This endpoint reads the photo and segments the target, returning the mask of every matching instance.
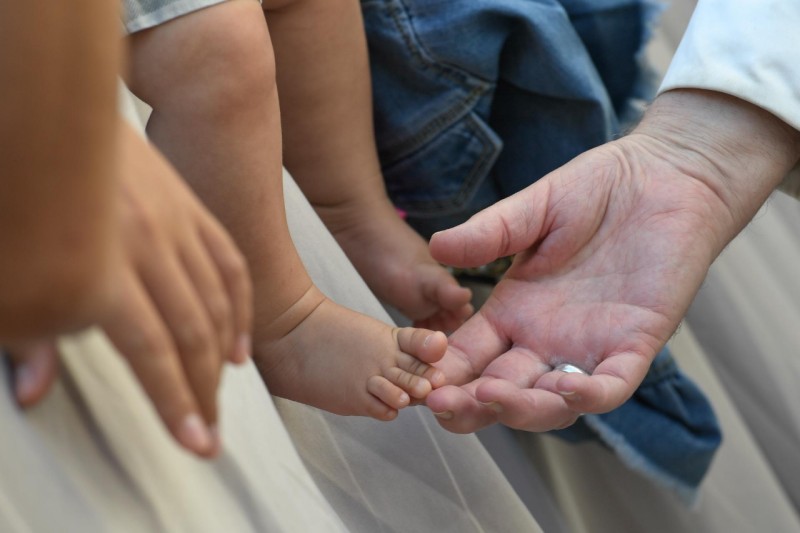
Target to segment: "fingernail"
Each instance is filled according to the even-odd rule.
[[[433,412],[434,416],[443,420],[452,420],[454,417],[454,413],[450,411],[447,411],[443,412]]]
[[[23,364],[14,370],[15,391],[18,401],[23,402],[32,396],[34,392],[36,382],[35,375],[35,370],[28,364]]]
[[[559,394],[567,401],[572,402],[576,402],[581,400],[581,396],[574,391],[562,391],[558,390]]]
[[[209,451],[213,445],[213,438],[211,433],[198,414],[194,413],[185,417],[181,423],[179,430],[179,439],[182,444],[191,450],[200,453],[204,453]]]
[[[410,402],[410,398],[408,394],[404,393],[402,393],[399,398],[399,402],[404,405],[406,405]]]
[[[429,345],[434,334],[429,334],[425,339],[423,343],[423,347],[427,347]]]
[[[236,353],[237,363],[243,363],[249,359],[251,354],[252,348],[252,343],[250,335],[246,334],[241,334],[237,340]]]
[[[27,359],[18,366],[14,372],[14,388],[16,397],[19,402],[23,404],[32,401],[41,385],[51,352],[46,343],[37,343],[31,350]]]
[[[445,376],[443,372],[437,370],[434,372],[429,381],[434,388],[443,385],[446,380]]]
[[[503,411],[503,407],[497,402],[491,402],[485,403],[481,402],[482,404],[496,413],[502,413]]]

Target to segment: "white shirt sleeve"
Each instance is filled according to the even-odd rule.
[[[695,88],[711,90],[729,94],[750,102],[772,113],[796,129],[800,130],[800,0],[700,0],[660,88],[658,93],[677,88]],[[800,171],[796,167],[781,187],[800,197]]]

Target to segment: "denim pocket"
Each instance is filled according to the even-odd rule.
[[[415,152],[383,169],[389,195],[396,204],[413,216],[448,215],[464,209],[489,174],[502,148],[502,140],[474,113],[470,113],[428,142]]]
[[[387,188],[393,201],[412,216],[442,216],[459,211],[474,197],[477,189],[489,174],[502,145],[498,137],[478,115],[482,105],[487,112],[494,85],[464,70],[433,57],[422,43],[422,34],[430,30],[426,13],[412,12],[409,3],[399,0],[365,0],[361,3],[369,46],[374,98],[376,139]]]

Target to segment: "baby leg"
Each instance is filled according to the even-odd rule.
[[[469,289],[459,287],[455,279],[430,256],[425,242],[398,216],[385,191],[374,139],[369,71],[366,42],[358,0],[264,0],[264,8],[275,49],[282,116],[285,164],[321,217],[363,277],[379,298],[393,305],[408,316],[436,329],[454,330],[471,313]]]
[[[253,279],[255,298],[254,355],[270,387],[289,399],[295,399],[344,414],[364,414],[388,420],[404,403],[402,393],[418,398],[443,379],[440,373],[425,363],[436,361],[444,354],[446,341],[441,334],[412,330],[411,338],[423,340],[405,342],[405,338],[389,326],[344,309],[324,297],[311,282],[289,236],[284,212],[281,169],[281,133],[274,61],[269,34],[259,4],[251,0],[232,0],[180,17],[158,27],[134,34],[131,39],[132,59],[131,88],[154,109],[147,132],[236,239],[247,260]]]

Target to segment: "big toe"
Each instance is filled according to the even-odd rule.
[[[400,350],[426,363],[433,363],[439,361],[445,354],[447,347],[447,338],[445,334],[439,331],[435,331],[424,329],[406,327],[397,329],[397,339]]]

